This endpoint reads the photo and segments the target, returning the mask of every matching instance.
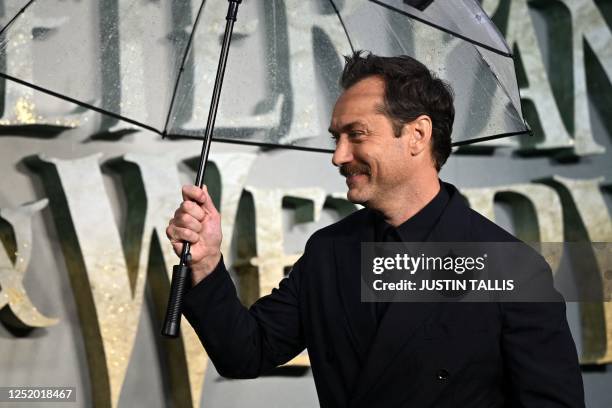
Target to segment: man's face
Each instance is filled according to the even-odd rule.
[[[340,167],[341,174],[345,176],[348,189],[347,197],[351,202],[362,204],[372,208],[380,209],[385,200],[399,199],[398,194],[406,185],[414,166],[409,147],[409,138],[403,132],[401,137],[395,137],[391,121],[381,110],[384,105],[384,79],[373,75],[358,82],[345,91],[338,99],[333,111],[330,130],[336,142],[336,148],[332,160],[334,165]]]

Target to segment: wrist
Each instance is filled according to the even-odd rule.
[[[211,255],[205,257],[197,263],[193,263],[190,265],[191,269],[192,283],[194,286],[209,275],[214,271],[221,260],[222,255],[220,251],[219,251]]]

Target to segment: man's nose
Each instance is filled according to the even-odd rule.
[[[351,147],[346,138],[341,136],[338,139],[334,153],[332,157],[332,162],[335,166],[339,167],[343,165],[352,161],[353,160],[353,156]]]

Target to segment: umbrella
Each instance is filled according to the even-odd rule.
[[[192,0],[165,2],[138,0],[103,0],[84,2],[75,0],[66,8],[66,0],[13,0],[0,5],[0,76],[106,115],[108,131],[112,133],[112,123],[120,120],[168,138],[196,138],[205,140],[195,185],[201,185],[216,118],[215,140],[258,145],[333,152],[333,144],[328,135],[328,113],[340,90],[336,82],[342,69],[341,56],[363,48],[379,55],[408,54],[421,61],[453,86],[456,96],[456,118],[452,137],[456,146],[525,133],[529,131],[522,117],[518,88],[511,53],[503,38],[475,0],[323,0],[308,2],[297,0],[249,1],[242,6],[236,48],[229,57],[227,80],[233,91],[220,96],[233,26],[240,0],[227,0]],[[179,266],[175,267],[165,335],[176,336],[181,296],[188,271],[189,247],[186,243]],[[35,47],[42,60],[33,60],[28,47]],[[225,17],[225,34],[220,37]]]
[[[368,50],[378,55],[411,55],[424,63],[452,85],[455,92],[456,114],[453,136],[454,144],[465,144],[492,138],[528,132],[521,113],[520,100],[511,52],[502,37],[476,1],[434,0],[320,0],[307,2],[296,0],[246,1],[241,7],[236,41],[229,56],[226,86],[231,86],[221,99],[214,140],[331,151],[335,148],[328,136],[328,112],[340,90],[337,83],[342,64],[341,56],[358,49]],[[107,123],[120,120],[170,138],[203,138],[205,131],[228,0],[194,0],[155,2],[140,0],[102,0],[85,2],[73,0],[0,0],[0,60],[4,60],[0,75],[108,115]]]

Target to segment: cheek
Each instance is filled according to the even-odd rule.
[[[386,180],[391,181],[395,183],[404,179],[410,173],[409,162],[403,155],[395,155],[391,153],[386,157],[385,157],[384,161],[378,164],[379,167],[378,172],[379,175]]]
[[[353,153],[353,155],[355,162],[367,166],[372,172],[376,167],[376,160],[366,149],[362,149],[356,148]]]

